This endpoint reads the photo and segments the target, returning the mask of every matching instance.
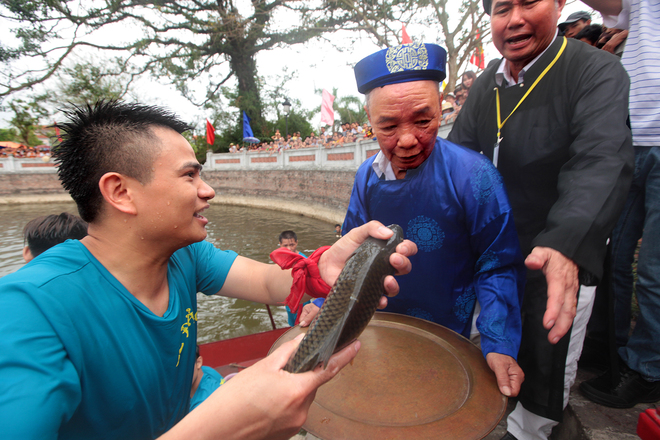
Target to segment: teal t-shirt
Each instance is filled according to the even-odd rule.
[[[190,412],[205,400],[225,381],[221,374],[211,367],[206,366],[202,366],[203,375],[198,386],[198,387],[190,401]]]
[[[0,423],[7,438],[84,438],[143,439],[156,437],[169,429],[187,414],[194,366],[197,328],[196,319],[196,292],[215,294],[221,289],[236,256],[235,252],[218,250],[208,242],[199,242],[181,249],[171,256],[168,268],[169,306],[163,317],[156,316],[124,288],[79,241],[70,240],[44,253],[16,272],[0,279],[0,413]]]

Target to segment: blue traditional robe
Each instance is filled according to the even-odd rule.
[[[384,174],[380,179],[373,168],[374,156],[362,164],[357,173],[343,229],[344,233],[371,220],[377,220],[386,225],[396,223],[402,227],[406,238],[418,244],[418,254],[410,258],[413,269],[410,274],[397,278],[401,292],[389,301],[386,311],[401,313],[436,322],[469,338],[476,299],[480,302],[481,312],[477,322],[484,356],[493,351],[517,358],[521,335],[520,307],[524,285],[525,269],[507,195],[500,175],[486,157],[439,138],[429,158],[417,168],[408,170],[403,180],[385,180]]]

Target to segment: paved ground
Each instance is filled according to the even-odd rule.
[[[564,422],[553,431],[551,440],[640,440],[636,433],[637,422],[640,412],[657,405],[641,404],[631,409],[615,409],[602,406],[592,402],[583,396],[578,389],[579,383],[595,376],[595,374],[578,369],[577,379],[569,398],[569,404],[564,413]],[[504,420],[503,420],[485,440],[499,440],[506,432]],[[515,405],[510,402],[509,412]]]

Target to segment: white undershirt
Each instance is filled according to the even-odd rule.
[[[396,176],[393,170],[391,162],[387,158],[380,150],[373,162],[372,166],[376,174],[380,179],[383,174],[385,175],[385,180],[396,180]]]

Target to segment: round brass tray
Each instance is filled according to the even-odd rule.
[[[352,365],[348,365],[329,382],[319,388],[303,428],[320,439],[328,440],[351,439],[434,439],[455,440],[481,439],[493,430],[505,413],[507,400],[499,391],[494,374],[488,366],[480,350],[464,337],[440,325],[408,316],[382,312],[377,312],[359,339],[362,346]],[[308,329],[294,327],[282,335],[274,344],[270,352]]]

